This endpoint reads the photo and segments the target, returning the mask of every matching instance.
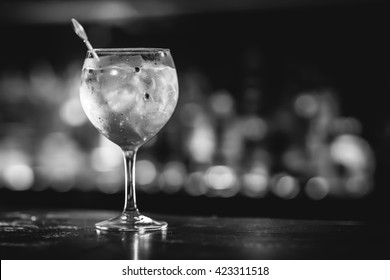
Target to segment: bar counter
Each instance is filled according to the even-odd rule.
[[[373,222],[349,220],[280,219],[276,218],[247,218],[233,217],[156,215],[149,213],[144,213],[154,218],[167,221],[169,225],[166,230],[140,233],[125,232],[119,233],[98,231],[93,227],[96,222],[115,216],[119,212],[111,211],[85,210],[34,210],[30,211],[5,211],[0,214],[0,259],[167,259],[317,259],[321,260],[332,259],[390,259],[390,227],[388,223],[377,221]]]

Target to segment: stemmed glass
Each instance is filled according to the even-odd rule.
[[[81,76],[80,97],[82,106],[89,120],[101,134],[119,146],[123,152],[125,167],[125,201],[124,208],[120,216],[97,223],[95,227],[101,230],[124,231],[136,231],[159,230],[167,227],[167,223],[162,221],[156,221],[139,213],[136,202],[135,179],[135,166],[137,150],[146,142],[156,135],[168,121],[173,113],[178,99],[178,80],[173,60],[169,49],[155,48],[123,48],[121,49],[99,49],[89,50],[85,59]]]

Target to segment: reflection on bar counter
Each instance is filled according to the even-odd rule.
[[[313,200],[320,200],[327,197],[340,198],[361,198],[372,192],[375,160],[372,148],[362,136],[363,125],[357,118],[343,115],[336,89],[325,85],[285,93],[276,103],[268,104],[267,92],[262,89],[262,76],[258,75],[256,80],[251,72],[251,64],[247,66],[241,89],[237,92],[222,88],[214,90],[209,77],[200,70],[188,69],[180,75],[180,87],[181,95],[177,110],[171,121],[158,136],[160,140],[152,139],[140,153],[136,169],[137,187],[144,192],[172,194],[182,192],[192,196],[209,196],[230,197],[239,195],[260,198],[275,196],[281,199],[297,199],[303,196]],[[2,133],[0,139],[0,183],[2,187],[17,191],[53,189],[62,193],[74,189],[85,191],[97,190],[104,193],[115,193],[122,190],[122,156],[118,147],[99,135],[87,121],[78,99],[79,67],[75,61],[68,64],[61,73],[55,72],[47,60],[33,65],[27,73],[3,71],[0,76],[0,100]]]

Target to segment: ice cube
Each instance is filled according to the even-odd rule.
[[[117,56],[101,56],[100,55],[99,60],[94,58],[87,58],[85,59],[83,68],[87,68],[96,69],[107,67],[117,64],[121,63],[123,61]]]
[[[149,89],[144,95],[141,101],[137,96],[137,105],[134,107],[134,111],[143,118],[142,125],[142,131],[147,135],[155,133],[162,128],[172,115],[177,102],[178,93],[177,84],[177,77],[174,69],[168,67],[162,68],[153,68],[143,67],[142,72],[147,74],[147,75],[153,82],[153,87],[143,84],[143,89]],[[139,83],[143,83],[142,78]]]
[[[141,66],[143,62],[142,56],[138,55],[134,56],[122,55],[110,55],[106,56],[100,56],[98,60],[94,58],[87,58],[85,59],[83,68],[87,68],[96,69],[110,67],[123,67],[127,68],[130,67],[134,68],[137,67],[141,67]]]
[[[138,69],[143,65],[144,61],[141,55],[137,55],[133,56],[130,56],[126,57],[126,64],[127,64],[131,67],[135,68],[138,67]]]
[[[139,89],[130,83],[123,84],[112,91],[105,94],[105,98],[107,103],[110,107],[113,112],[128,114],[127,113],[134,108],[133,107],[137,105],[137,95],[139,95]]]

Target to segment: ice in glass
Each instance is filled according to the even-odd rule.
[[[126,193],[124,210],[120,216],[96,224],[97,228],[101,230],[128,231],[136,231],[157,230],[167,227],[167,222],[156,221],[139,213],[135,197],[134,171],[137,149],[159,132],[172,116],[178,100],[178,81],[173,59],[168,49],[136,48],[138,49],[97,49],[88,51],[82,70],[80,93],[81,104],[88,118],[100,133],[123,149],[126,175]]]

